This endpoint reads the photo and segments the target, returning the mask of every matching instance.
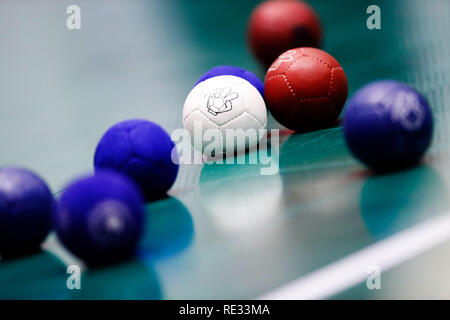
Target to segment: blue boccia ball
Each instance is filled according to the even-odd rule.
[[[121,122],[108,129],[99,142],[95,153],[94,162],[95,172],[106,169],[119,171],[127,176],[135,182],[140,188],[146,200],[154,200],[164,197],[176,179],[179,165],[172,160],[172,150],[177,157],[174,143],[164,129],[152,122],[144,120],[136,119]]]
[[[344,134],[347,145],[353,154],[366,165],[376,171],[386,171],[406,168],[414,165],[419,162],[429,146],[432,139],[433,123],[431,110],[425,98],[414,89],[402,83],[391,80],[383,80],[370,83],[363,87],[355,93],[347,105],[344,115]]]
[[[55,227],[59,238],[66,248],[90,265],[96,265],[114,262],[133,255],[137,247],[138,242],[142,235],[145,222],[144,204],[139,190],[132,181],[122,174],[111,171],[102,171],[93,176],[84,177],[70,184],[65,190],[59,200],[54,220]]]
[[[4,256],[17,255],[39,249],[41,242],[45,239],[52,227],[52,218],[55,207],[55,203],[52,194],[44,181],[34,173],[26,169],[15,167],[5,167],[0,170],[0,254]]]
[[[246,80],[254,86],[259,92],[264,99],[264,86],[261,80],[253,73],[245,69],[234,66],[222,65],[224,66],[217,66],[211,69],[201,76],[201,78],[196,82],[195,86],[201,82],[213,77],[227,75],[231,75],[239,77]]]

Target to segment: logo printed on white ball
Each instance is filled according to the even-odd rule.
[[[222,88],[217,88],[212,91],[209,95],[207,103],[207,108],[209,113],[213,114],[215,116],[221,113],[226,112],[232,110],[232,100],[236,99],[239,97],[238,93],[232,91],[232,89],[228,87]]]
[[[239,152],[247,148],[255,147],[259,141],[235,141],[234,146],[230,144],[225,143],[225,134],[227,130],[242,130],[245,132],[250,129],[256,132],[260,129],[265,128],[267,121],[267,110],[263,98],[257,89],[249,82],[239,77],[226,75],[214,77],[206,80],[194,87],[189,94],[186,99],[183,110],[183,119],[184,127],[189,131],[193,146],[204,153],[208,151],[207,147],[212,143],[216,148],[218,152],[223,152],[235,150]],[[194,125],[198,122],[202,124],[202,128],[211,136],[205,136],[196,130],[199,126]]]

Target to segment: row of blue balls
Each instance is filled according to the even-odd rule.
[[[76,180],[65,189],[57,203],[45,182],[36,174],[24,168],[8,167],[0,169],[0,255],[4,258],[14,257],[38,250],[42,242],[51,230],[55,229],[59,238],[66,248],[89,264],[94,265],[109,263],[121,260],[132,255],[142,234],[146,216],[144,202],[162,198],[175,181],[179,167],[171,158],[176,149],[168,134],[157,124],[144,120],[128,120],[112,126],[102,137],[97,147],[94,159],[95,175],[84,177]]]

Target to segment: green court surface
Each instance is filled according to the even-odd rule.
[[[446,0],[405,0],[351,1],[317,0],[310,2],[321,16],[325,31],[324,48],[340,61],[348,77],[350,94],[369,81],[382,78],[393,78],[414,86],[428,98],[433,111],[435,130],[433,145],[421,165],[407,171],[377,176],[370,173],[351,156],[345,145],[340,126],[312,132],[282,136],[280,146],[272,148],[272,155],[279,157],[277,175],[260,175],[261,165],[183,165],[169,198],[148,204],[147,228],[138,256],[133,260],[106,268],[91,270],[62,248],[52,233],[44,244],[42,252],[31,256],[0,262],[0,299],[177,299],[328,298],[343,299],[450,298],[450,213],[449,209],[450,159],[450,2]],[[255,71],[261,78],[265,75],[246,48],[245,31],[247,19],[257,1],[244,0],[210,1],[78,0],[42,1],[2,0],[0,6],[0,165],[22,165],[34,170],[47,180],[57,197],[72,178],[92,172],[93,153],[98,140],[107,128],[115,122],[131,118],[146,118],[157,122],[170,132],[182,126],[182,110],[185,97],[201,74],[216,64],[233,64]],[[79,263],[83,268],[82,290],[67,290],[66,266]],[[82,30],[66,30],[66,7],[77,3],[82,9]],[[366,8],[372,4],[381,6],[382,30],[368,30]],[[369,290],[366,285],[367,269],[374,266],[381,270],[381,290]],[[270,118],[269,126],[276,129],[279,125]]]

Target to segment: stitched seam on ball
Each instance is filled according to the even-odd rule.
[[[263,127],[265,127],[266,124],[263,125],[259,119],[248,111],[248,107],[246,98],[243,97],[243,99],[245,103],[245,111],[242,113],[246,113],[248,114],[252,117]],[[267,120],[267,113],[266,115],[266,122]]]
[[[330,80],[329,87],[327,95],[330,96],[331,94],[332,89],[334,82],[333,84],[334,78],[333,80],[334,76],[334,68],[331,69]]]
[[[141,159],[141,158],[147,162],[149,162],[159,167],[163,167],[164,165],[165,164],[160,161],[155,161],[154,159],[150,158],[146,158],[141,156],[134,150],[134,146],[131,140],[130,136],[132,131],[136,129],[135,127],[131,128],[127,129],[127,139],[129,143],[131,151],[130,157],[120,168],[120,170],[124,170],[126,166],[128,166],[130,162],[134,158]]]
[[[126,132],[126,138],[130,147],[130,157],[123,163],[119,166],[119,170],[123,171],[125,168],[134,157],[138,157],[138,156],[134,150],[134,146],[130,138],[131,131],[135,128],[129,128],[125,130]]]
[[[188,117],[193,113],[196,111],[200,111],[199,107],[197,107],[195,108],[184,117],[183,121],[185,122]]]
[[[284,72],[285,75],[286,73],[294,64],[296,62],[301,59],[304,55],[301,56],[293,60],[286,68]]]
[[[251,117],[258,122],[261,127],[262,127],[266,126],[258,119],[252,114],[246,110],[246,111],[243,112],[246,113]]]
[[[279,73],[281,74],[277,74],[270,77],[266,80],[267,82],[276,77],[283,77],[283,78],[292,94],[294,97],[298,97],[297,96],[287,77],[284,73]]]
[[[188,117],[196,111],[200,112],[207,120],[215,126],[215,127],[220,129],[220,126],[214,122],[205,114],[197,107],[196,109],[195,109],[190,113],[186,117],[184,121],[184,123],[185,123]]]
[[[330,97],[324,95],[324,96],[313,97],[309,97],[299,98],[298,101],[302,101],[315,100],[326,99],[330,99],[331,101]]]
[[[220,125],[219,126],[220,129],[222,129],[222,125],[223,126],[227,124],[236,119],[245,113],[246,112],[244,109],[244,111],[237,115],[231,119]]]
[[[332,87],[334,84],[334,70],[343,70],[343,68],[339,66],[340,67],[333,67],[331,70],[331,81],[332,83],[330,85],[330,89],[328,95],[330,96],[332,92]]]
[[[279,76],[283,76],[283,75],[287,77],[286,73],[291,67],[292,69],[293,64],[302,58],[305,55],[301,55],[303,56],[298,57],[291,62],[286,68],[285,71],[272,76],[265,80],[268,81],[269,81],[273,78]]]
[[[247,114],[251,116],[253,118],[262,126],[261,122],[255,117],[247,111],[243,111],[242,113],[232,119],[231,119],[224,124],[225,126],[225,124],[229,124],[231,122],[235,120],[239,117],[245,114]]]
[[[276,74],[272,76],[271,76],[264,81],[267,82],[268,82],[274,78],[282,76],[286,76],[282,73],[278,73],[280,74]]]
[[[308,57],[319,62],[323,64],[329,68],[332,69],[333,67],[326,62],[319,58],[305,54],[301,49],[301,53],[302,52],[304,57]]]
[[[341,67],[335,67],[331,68],[331,75],[329,87],[328,94],[329,97],[331,95],[334,83],[334,70],[339,69],[343,70],[343,68]]]

